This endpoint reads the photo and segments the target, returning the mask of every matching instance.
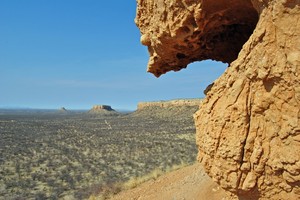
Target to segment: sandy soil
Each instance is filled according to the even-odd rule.
[[[171,172],[160,177],[158,179],[149,181],[142,184],[136,188],[130,190],[124,191],[113,197],[112,200],[222,200],[220,199],[227,200],[232,199],[232,197],[228,196],[225,192],[206,175],[201,165],[199,164],[196,164]]]

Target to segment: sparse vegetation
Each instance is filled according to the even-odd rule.
[[[124,190],[128,190],[134,188],[147,181],[151,180],[155,180],[162,175],[167,173],[181,168],[187,166],[187,164],[182,163],[178,165],[175,165],[164,170],[157,168],[148,174],[144,175],[140,177],[131,177],[128,181],[121,183],[122,182],[117,182],[113,184],[109,185],[101,186],[89,197],[89,200],[104,200],[109,199],[113,196]]]
[[[86,199],[92,194],[102,194],[105,198],[112,193],[116,193],[127,187],[133,187],[144,180],[149,179],[144,175],[151,174],[155,177],[154,172],[159,174],[159,170],[165,171],[175,165],[194,162],[197,150],[196,151],[194,135],[195,131],[192,115],[197,108],[185,107],[181,109],[155,108],[125,115],[108,116],[80,114],[6,114],[0,115],[0,199],[58,199],[64,197],[79,199]]]

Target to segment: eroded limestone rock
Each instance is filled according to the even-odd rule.
[[[230,63],[237,58],[237,56],[243,45],[248,39],[254,29],[258,19],[258,14],[252,5],[250,0],[224,0],[214,1],[206,0],[202,1],[198,0],[139,0],[136,21],[141,31],[141,43],[148,46],[150,57],[148,65],[148,71],[158,76],[171,70],[177,71],[185,67],[191,62],[209,59]]]
[[[206,59],[212,59],[227,62],[231,65],[222,76],[215,81],[195,116],[195,121],[197,129],[197,143],[199,150],[198,160],[203,164],[208,174],[225,189],[237,195],[241,198],[264,199],[300,199],[300,67],[300,0],[218,0],[214,1],[204,0],[138,0],[138,6],[136,22],[142,33],[141,42],[149,48],[150,58],[147,70],[157,76],[172,70],[179,70],[186,67],[189,63]]]

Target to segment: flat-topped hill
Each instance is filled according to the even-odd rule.
[[[142,102],[138,103],[137,110],[131,115],[135,116],[151,118],[159,118],[164,120],[185,119],[187,115],[188,116],[192,119],[194,114],[199,108],[200,102],[201,104],[201,99],[177,99],[179,100],[162,101],[146,102]]]
[[[178,100],[162,101],[146,102],[142,102],[138,103],[138,105],[137,109],[140,110],[151,107],[156,107],[165,108],[169,107],[192,106],[196,106],[198,107],[201,101],[201,99],[176,99]]]
[[[112,107],[108,105],[95,105],[87,112],[90,114],[103,114],[105,115],[118,114],[113,108],[112,110]]]

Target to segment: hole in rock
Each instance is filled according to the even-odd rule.
[[[215,80],[219,78],[225,71],[228,67],[228,64],[217,61],[211,60],[204,60],[206,61],[196,62],[189,65],[190,68],[195,68],[195,71],[190,73],[192,73],[196,75],[194,76],[199,76],[199,79],[198,80],[201,93],[201,95],[206,96],[207,94],[211,89],[214,85]],[[196,71],[196,68],[200,68],[198,69]]]
[[[168,92],[172,91],[177,94],[177,98],[204,98],[205,96],[204,91],[208,92],[209,88],[209,85],[213,86],[214,81],[221,76],[228,67],[228,64],[216,61],[210,60],[204,60],[206,61],[196,62],[189,64],[187,68],[179,72],[169,72],[155,81],[162,82],[158,84],[163,86],[163,82],[168,80],[168,81],[172,82]]]

